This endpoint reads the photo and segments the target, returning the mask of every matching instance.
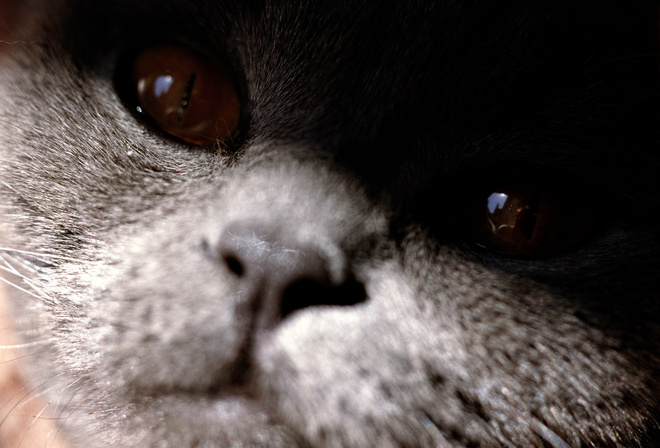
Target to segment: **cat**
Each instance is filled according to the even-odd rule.
[[[25,399],[39,398],[59,429],[48,440],[67,440],[73,447],[355,447],[658,447],[660,416],[660,98],[657,41],[657,2],[533,2],[422,0],[416,2],[310,1],[36,0],[19,5],[13,27],[15,36],[0,48],[0,260],[23,350],[22,368],[30,382]]]

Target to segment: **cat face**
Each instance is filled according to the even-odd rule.
[[[660,236],[657,227],[659,198],[658,101],[655,5],[514,5],[504,2],[366,2],[354,0],[321,5],[308,2],[57,1],[24,6],[17,44],[5,47],[0,62],[0,256],[9,281],[24,283],[11,291],[21,336],[31,345],[26,371],[75,446],[281,447],[653,446],[658,435]]]

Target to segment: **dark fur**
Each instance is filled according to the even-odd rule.
[[[12,290],[22,335],[41,344],[28,359],[32,377],[52,398],[48,411],[60,418],[68,438],[79,447],[474,447],[657,446],[659,413],[660,195],[660,125],[656,37],[656,2],[599,2],[565,5],[561,2],[449,1],[392,2],[349,0],[332,2],[290,1],[50,1],[26,3],[18,43],[2,49],[10,54],[0,62],[0,178],[3,257],[15,266],[20,258],[32,264],[30,287],[40,299]],[[171,140],[130,112],[122,95],[122,64],[142,46],[166,40],[186,41],[227,66],[245,105],[241,128],[230,148],[199,149]],[[567,202],[582,197],[599,223],[587,240],[554,256],[535,258],[506,257],[478,247],[464,231],[460,210],[476,184],[514,180],[562,191]],[[222,262],[222,250],[255,251],[265,243],[275,252],[280,247],[323,254],[330,276],[343,284],[319,305],[314,293],[300,293],[280,308],[278,270],[269,266],[264,285],[241,284]],[[45,254],[37,259],[6,250],[19,249]],[[258,288],[256,299],[244,291]]]

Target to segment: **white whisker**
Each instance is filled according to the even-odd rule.
[[[23,280],[24,284],[28,286],[33,289],[36,294],[40,294],[42,299],[49,299],[50,297],[40,288],[35,284],[31,278],[24,274],[19,271],[7,258],[0,255],[0,261],[4,263],[4,266],[0,265],[0,271],[9,273],[18,277]],[[28,264],[22,260],[18,260],[22,267],[27,270],[34,274],[38,274],[39,271],[32,267],[32,265]],[[6,279],[3,279],[3,281],[10,282]]]
[[[35,291],[35,293],[40,294],[41,298],[47,300],[52,301],[52,297],[50,296],[46,293],[40,288],[34,284],[33,280],[29,279],[24,279],[24,283]]]
[[[0,255],[0,258],[6,262],[10,267],[14,267],[15,265],[19,265],[23,268],[33,273],[39,273],[39,267],[32,262],[22,257],[18,257],[14,254],[5,253],[4,255]]]
[[[3,271],[19,277],[25,280],[29,279],[28,278],[28,277],[22,274],[10,265],[10,266],[5,265],[5,266],[0,265],[0,271]],[[0,260],[5,261],[1,256],[0,255]]]
[[[77,259],[69,257],[54,255],[46,253],[41,253],[23,250],[0,247],[0,252],[15,253],[32,256],[45,263],[52,264],[48,259],[52,259],[68,261],[79,263],[85,262],[85,260]],[[46,257],[47,259],[41,259],[38,257]]]
[[[3,282],[12,287],[33,297],[41,300],[45,299],[49,299],[49,297],[44,295],[42,294],[44,293],[38,294],[37,294],[27,290],[24,288],[2,277],[0,277],[0,281]]]
[[[53,342],[52,338],[48,339],[27,343],[10,345],[0,345],[0,350],[19,349],[29,348],[33,347],[47,344]]]
[[[1,181],[2,185],[3,185],[10,190],[15,193],[17,193],[17,191],[12,187],[10,185],[3,181],[2,183]],[[5,122],[6,124],[6,121]]]
[[[5,258],[0,255],[0,260],[3,262],[4,266],[0,266],[0,270],[11,273],[12,274],[20,276],[23,278],[26,278],[18,272]]]

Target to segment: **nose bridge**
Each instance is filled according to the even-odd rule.
[[[275,328],[280,321],[303,309],[333,306],[351,307],[367,300],[365,287],[355,275],[355,252],[366,252],[374,247],[374,240],[386,239],[384,212],[368,199],[359,182],[350,172],[332,164],[328,159],[314,156],[313,152],[296,149],[277,151],[277,147],[271,147],[246,165],[238,164],[227,178],[217,216],[220,221],[215,238],[214,253],[237,292],[243,297],[243,305],[237,311],[256,331]]]
[[[317,246],[327,246],[326,251],[331,251],[333,246],[340,245],[364,234],[383,234],[387,228],[387,209],[368,196],[360,179],[349,170],[337,164],[326,154],[313,148],[301,148],[297,146],[277,144],[253,146],[246,151],[253,151],[247,163],[239,162],[223,182],[222,200],[219,206],[223,223],[249,220],[261,222],[260,228],[286,229],[288,239],[295,237],[298,241],[313,240]]]

